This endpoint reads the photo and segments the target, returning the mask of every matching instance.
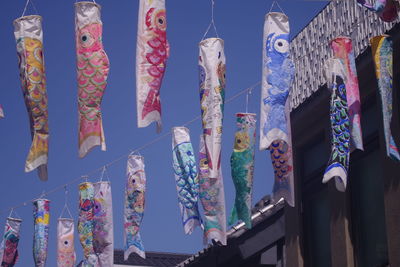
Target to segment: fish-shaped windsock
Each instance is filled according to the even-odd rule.
[[[75,21],[76,43],[77,67],[78,97],[79,121],[79,157],[83,157],[95,146],[101,146],[101,150],[106,151],[105,139],[102,122],[101,104],[104,92],[105,92],[110,65],[109,60],[103,46],[102,39],[102,24],[99,5],[95,3],[86,1],[75,3]]]
[[[216,178],[220,176],[221,158],[221,151],[222,133],[225,93],[225,72],[226,68],[225,63],[226,61],[224,51],[224,41],[219,38],[209,38],[199,42],[199,59],[200,99],[203,131],[206,153],[208,160],[209,178]]]
[[[358,5],[362,6],[373,12],[375,12],[383,21],[387,22],[391,22],[397,19],[398,15],[398,2],[395,0],[376,0],[374,4],[369,3],[367,0],[357,0]]]
[[[400,161],[400,157],[397,145],[396,144],[391,133],[391,126],[393,103],[392,95],[393,85],[393,42],[390,36],[386,35],[382,35],[371,38],[370,42],[372,48],[372,52],[375,64],[376,75],[378,82],[378,86],[381,98],[385,141],[387,155],[396,161]]]
[[[294,180],[293,165],[292,142],[289,104],[287,101],[285,109],[287,123],[288,137],[288,141],[280,140],[276,140],[271,143],[270,148],[270,155],[274,172],[274,183],[272,193],[272,199],[275,204],[283,197],[289,205],[293,207],[295,206],[294,191]]]
[[[146,176],[144,168],[145,166],[143,157],[136,155],[130,155],[128,159],[126,172],[127,176],[125,191],[124,225],[124,242],[125,246],[124,251],[124,260],[128,260],[129,255],[134,252],[143,258],[145,258],[145,252],[142,240],[139,231],[140,226],[144,215],[146,183]]]
[[[226,221],[225,198],[222,173],[220,168],[220,175],[215,178],[210,178],[209,175],[208,159],[205,146],[204,135],[200,134],[199,157],[199,174],[200,192],[199,196],[204,210],[204,244],[210,243],[214,240],[218,241],[225,245],[227,244],[226,227]]]
[[[185,234],[191,234],[197,225],[201,225],[201,219],[198,208],[199,180],[195,157],[189,134],[189,130],[184,127],[174,127],[172,132],[173,167],[174,171],[179,204]]]
[[[169,45],[167,39],[166,32],[167,24],[166,17],[165,0],[140,0],[138,20],[136,59],[136,87],[137,109],[137,119],[139,128],[146,127],[153,122],[157,122],[157,132],[160,132],[162,127],[161,118],[161,108],[160,91],[166,67],[166,63],[169,55]]]
[[[361,108],[359,88],[355,60],[351,38],[347,37],[337,37],[331,41],[331,47],[333,51],[334,57],[340,60],[344,66],[345,74],[344,72],[345,78],[346,96],[347,100],[350,124],[351,142],[353,148],[363,150],[363,145],[361,123]]]
[[[113,218],[112,199],[111,190],[111,186],[110,182],[101,181],[101,182],[94,183],[94,196],[93,219],[94,228],[93,229],[93,245],[94,251],[98,258],[98,267],[106,267],[113,266],[114,252]]]
[[[236,120],[237,130],[235,134],[234,147],[230,160],[231,166],[231,172],[236,191],[235,203],[229,219],[229,224],[233,225],[238,219],[244,222],[247,228],[250,229],[252,225],[251,223],[252,193],[253,182],[254,164],[255,144],[256,132],[255,134],[256,122],[256,114],[252,113],[236,113]]]
[[[35,15],[33,16],[27,16],[19,18],[14,21],[14,33],[17,45],[17,51],[19,59],[19,63],[20,75],[25,103],[29,116],[30,125],[32,138],[32,142],[25,166],[25,172],[29,172],[37,168],[39,178],[44,181],[48,179],[47,168],[49,138],[48,115],[48,100],[46,88],[46,83],[43,50],[43,43],[42,20],[40,16]]]
[[[288,97],[291,84],[293,82],[295,70],[293,63],[290,57],[289,42],[289,22],[288,18],[285,14],[276,12],[271,12],[266,14],[264,26],[263,49],[262,84],[260,122],[260,142],[259,146],[260,150],[264,150],[268,149],[273,141],[278,140],[282,140],[288,142],[288,136],[287,121],[285,112],[285,108]]]
[[[80,183],[78,188],[79,196],[79,208],[78,229],[79,239],[83,249],[84,260],[83,261],[83,266],[97,266],[98,262],[97,256],[95,254],[93,244],[93,235],[94,223],[93,219],[94,205],[94,187],[92,183],[88,182]]]
[[[0,248],[0,266],[5,267],[12,267],[15,265],[18,258],[18,245],[20,237],[20,227],[23,220],[8,217],[6,221],[5,229],[2,242]]]
[[[326,66],[326,75],[328,82],[328,84],[332,89],[330,108],[330,116],[332,136],[331,135],[332,141],[331,153],[328,165],[325,171],[322,182],[325,183],[334,177],[337,190],[344,192],[346,188],[350,155],[350,119],[348,109],[345,81],[346,74],[345,66],[340,59],[334,58],[336,59],[328,59]]]
[[[3,108],[1,104],[0,105],[0,119],[4,118],[5,117]]]
[[[35,265],[35,267],[45,267],[47,258],[48,250],[48,242],[49,228],[50,216],[49,212],[50,206],[49,207],[50,201],[46,199],[38,199],[33,202],[34,208],[33,216],[34,218],[34,233],[33,250],[33,254]]]
[[[57,267],[74,267],[75,265],[76,257],[74,245],[74,220],[69,218],[59,218],[57,228]]]

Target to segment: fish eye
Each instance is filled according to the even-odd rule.
[[[287,53],[289,50],[289,42],[287,40],[283,39],[277,39],[274,44],[274,46],[275,50],[279,52],[280,53]]]
[[[82,35],[81,38],[82,41],[85,42],[88,40],[88,36],[85,34],[86,35]]]

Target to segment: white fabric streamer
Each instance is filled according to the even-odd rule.
[[[146,179],[144,159],[143,157],[136,155],[130,155],[128,158],[126,174],[127,178],[125,190],[124,224],[124,242],[125,246],[124,251],[124,260],[128,260],[129,255],[133,252],[137,253],[140,257],[145,258],[145,251],[139,230],[144,215],[145,201]]]
[[[289,41],[289,22],[288,18],[284,13],[272,12],[266,15],[264,27],[263,48],[262,84],[261,99],[260,124],[260,150],[264,150],[268,149],[273,141],[278,140],[282,140],[288,143],[289,141],[285,111],[285,107],[289,94],[289,90],[294,77],[294,66],[290,58]]]
[[[216,38],[209,38],[200,42],[199,46],[200,52],[199,60],[200,92],[203,132],[205,142],[205,146],[208,159],[209,177],[212,178],[220,177],[221,154],[222,130],[225,93],[225,64],[224,43],[222,39]]]
[[[74,246],[74,223],[73,219],[67,218],[59,218],[57,228],[57,267],[71,267],[75,266],[76,256]]]
[[[109,267],[113,266],[114,252],[113,218],[112,203],[111,187],[110,182],[98,182],[94,184],[94,206],[93,219],[94,223],[93,236],[93,244],[94,250],[98,258],[99,266],[97,267]]]

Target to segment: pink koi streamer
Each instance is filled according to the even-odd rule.
[[[77,66],[78,96],[79,120],[79,157],[84,157],[93,148],[100,145],[102,152],[106,150],[105,138],[103,129],[101,109],[100,107],[107,82],[109,70],[109,61],[102,43],[102,24],[100,14],[100,5],[90,2],[79,2],[75,4],[76,42]]]
[[[160,90],[166,66],[166,63],[169,56],[169,46],[166,35],[167,24],[166,19],[165,0],[140,0],[138,22],[136,61],[136,87],[138,128],[146,127],[153,122],[157,122],[157,132],[160,132],[162,127],[161,118],[161,113]]]

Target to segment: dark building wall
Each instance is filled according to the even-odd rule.
[[[368,49],[356,59],[361,96],[363,137],[366,151],[355,151],[351,154],[348,187],[345,193],[337,192],[333,179],[326,185],[322,184],[322,176],[330,155],[330,141],[331,137],[329,117],[330,93],[325,85],[291,113],[293,141],[296,204],[295,208],[285,207],[286,227],[286,255],[288,267],[303,266],[353,266],[364,267],[373,266],[372,259],[383,261],[386,256],[389,266],[400,266],[400,163],[394,161],[386,156],[380,96],[378,90],[371,50]],[[400,145],[400,32],[397,24],[390,33],[394,40],[394,69],[392,134],[397,144]],[[372,249],[359,238],[364,235],[365,240],[386,240],[387,250],[383,245],[380,253],[378,248],[372,251],[383,256],[371,255],[371,262],[363,264],[362,259],[369,259],[361,253]],[[366,217],[368,212],[379,217],[376,221],[383,224],[381,228],[378,224],[368,235],[365,231],[369,230],[367,222],[356,221]],[[358,210],[364,192],[371,192],[372,202],[371,210],[363,213],[362,209]],[[361,164],[375,164],[371,171],[377,179],[367,178],[368,172],[364,174]],[[326,244],[315,248],[312,242]],[[363,174],[366,178],[364,185],[360,178]],[[367,186],[374,186],[374,191],[364,191],[372,189]],[[379,233],[380,229],[385,229],[385,234]],[[320,234],[314,238],[313,233]]]

